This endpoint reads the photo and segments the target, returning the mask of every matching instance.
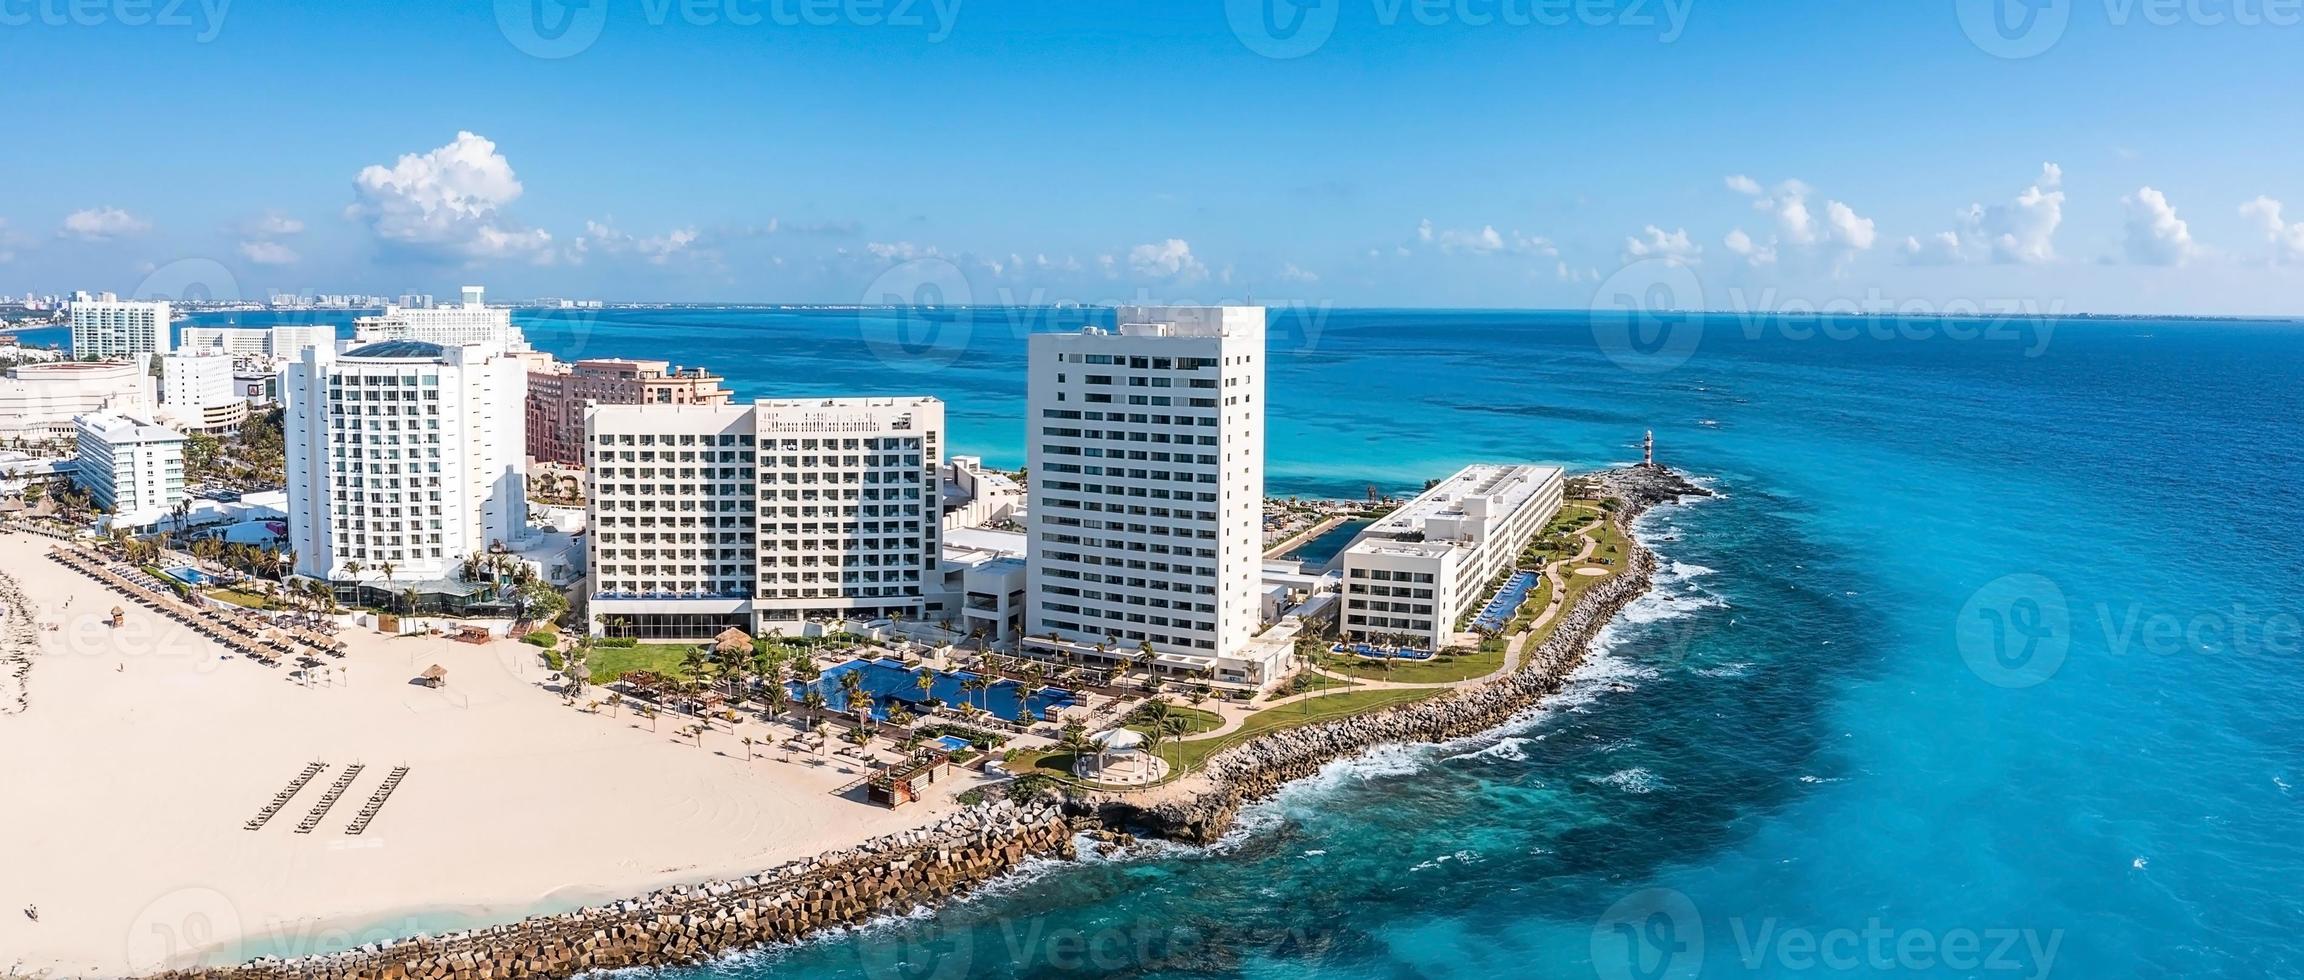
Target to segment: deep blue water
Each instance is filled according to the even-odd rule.
[[[1356,519],[1339,523],[1281,556],[1285,559],[1300,561],[1309,569],[1316,569],[1326,565],[1334,559],[1364,530],[1374,523],[1373,519]]]
[[[1652,514],[1642,532],[1666,557],[1659,594],[1629,609],[1576,689],[1518,726],[1452,746],[1386,749],[1292,788],[1217,850],[1059,867],[937,914],[703,971],[750,977],[1256,976],[1602,978],[1896,973],[1980,977],[2292,977],[2304,974],[2304,695],[2297,618],[2304,605],[2304,464],[2299,464],[2304,328],[2295,324],[2085,320],[2006,322],[1978,337],[1963,322],[1755,320],[1712,316],[1659,356],[1627,351],[1579,314],[1365,310],[1276,318],[1267,385],[1271,490],[1359,497],[1366,483],[1406,490],[1471,460],[1539,460],[1582,468],[1635,459],[1642,430],[1654,428],[1661,459],[1717,481],[1724,498]],[[746,396],[928,391],[949,401],[954,449],[1015,465],[1022,450],[1023,335],[1046,318],[987,313],[921,329],[890,314],[722,311],[622,311],[527,320],[532,338],[563,355],[644,354],[718,369]]]

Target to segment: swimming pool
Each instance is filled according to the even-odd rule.
[[[210,575],[190,566],[178,566],[162,570],[164,574],[177,580],[196,587],[203,587],[211,584],[214,580]]]
[[[973,748],[973,743],[966,739],[955,735],[946,735],[937,738],[928,744],[948,753],[967,750]]]
[[[917,712],[929,697],[949,705],[969,704],[990,711],[995,717],[1015,722],[1028,710],[1031,721],[1043,718],[1047,709],[1067,707],[1080,703],[1073,692],[1047,687],[1026,694],[1021,683],[998,679],[987,690],[963,690],[962,684],[978,679],[974,673],[908,669],[893,660],[855,660],[826,669],[813,684],[795,681],[786,685],[796,703],[812,686],[823,693],[830,710],[852,715],[840,677],[852,672],[860,675],[863,695],[870,700],[872,717],[884,721],[887,709],[898,702]],[[924,696],[918,680],[925,673],[931,684]]]

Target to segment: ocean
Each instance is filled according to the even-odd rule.
[[[1336,765],[1250,811],[1224,844],[1053,865],[941,910],[676,976],[916,978],[1110,976],[1637,978],[1894,974],[1955,977],[2304,977],[2304,635],[2303,325],[2111,318],[2001,321],[1705,316],[1682,320],[1666,343],[1627,343],[1621,325],[1574,313],[1395,310],[1274,311],[1268,378],[1269,491],[1336,496],[1407,490],[1473,460],[1532,460],[1586,468],[1637,460],[1642,432],[1654,429],[1659,458],[1717,487],[1719,498],[1651,512],[1638,532],[1661,555],[1658,588],[1619,617],[1570,691],[1504,729],[1449,745],[1388,748]],[[523,312],[532,341],[563,356],[654,356],[721,372],[742,397],[926,392],[949,402],[952,451],[1021,463],[1024,334],[1095,319],[1097,311],[977,311],[934,320],[885,312],[672,309]]]

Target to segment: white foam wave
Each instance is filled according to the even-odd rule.
[[[1736,678],[1746,676],[1754,665],[1748,662],[1731,662],[1712,667],[1700,668],[1695,671],[1698,675],[1710,678]]]
[[[1506,737],[1482,749],[1450,755],[1445,758],[1449,761],[1459,761],[1479,759],[1492,759],[1508,761],[1526,761],[1528,757],[1526,747],[1532,739],[1521,737]]]
[[[1643,795],[1671,787],[1644,767],[1634,767],[1613,772],[1604,776],[1588,777],[1589,781],[1599,785],[1611,786],[1627,793]]]

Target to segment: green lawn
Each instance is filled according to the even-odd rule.
[[[1210,755],[1261,734],[1368,712],[1387,707],[1423,700],[1441,693],[1446,689],[1362,689],[1344,691],[1266,709],[1249,716],[1240,728],[1221,737],[1177,742],[1163,748],[1162,754],[1174,767],[1181,759],[1183,771],[1193,771]]]
[[[593,684],[607,684],[630,671],[649,671],[660,675],[679,676],[681,663],[696,646],[688,644],[642,644],[632,647],[614,647],[596,646],[588,654],[588,663]]]
[[[1213,712],[1184,705],[1170,705],[1166,716],[1171,720],[1180,720],[1184,722],[1186,735],[1191,735],[1213,730],[1222,726],[1223,720],[1221,716]],[[1141,732],[1149,733],[1151,725],[1147,722],[1132,722],[1128,727]]]
[[[251,609],[264,610],[285,608],[264,595],[227,588],[218,588],[205,592],[206,596],[238,606]]]
[[[1322,654],[1321,663],[1330,670],[1358,678],[1407,683],[1446,683],[1481,677],[1500,669],[1504,659],[1504,647],[1500,644],[1485,644],[1495,649],[1473,649],[1454,654],[1443,654],[1426,661],[1394,661],[1388,670],[1381,661],[1374,661],[1349,654]]]

